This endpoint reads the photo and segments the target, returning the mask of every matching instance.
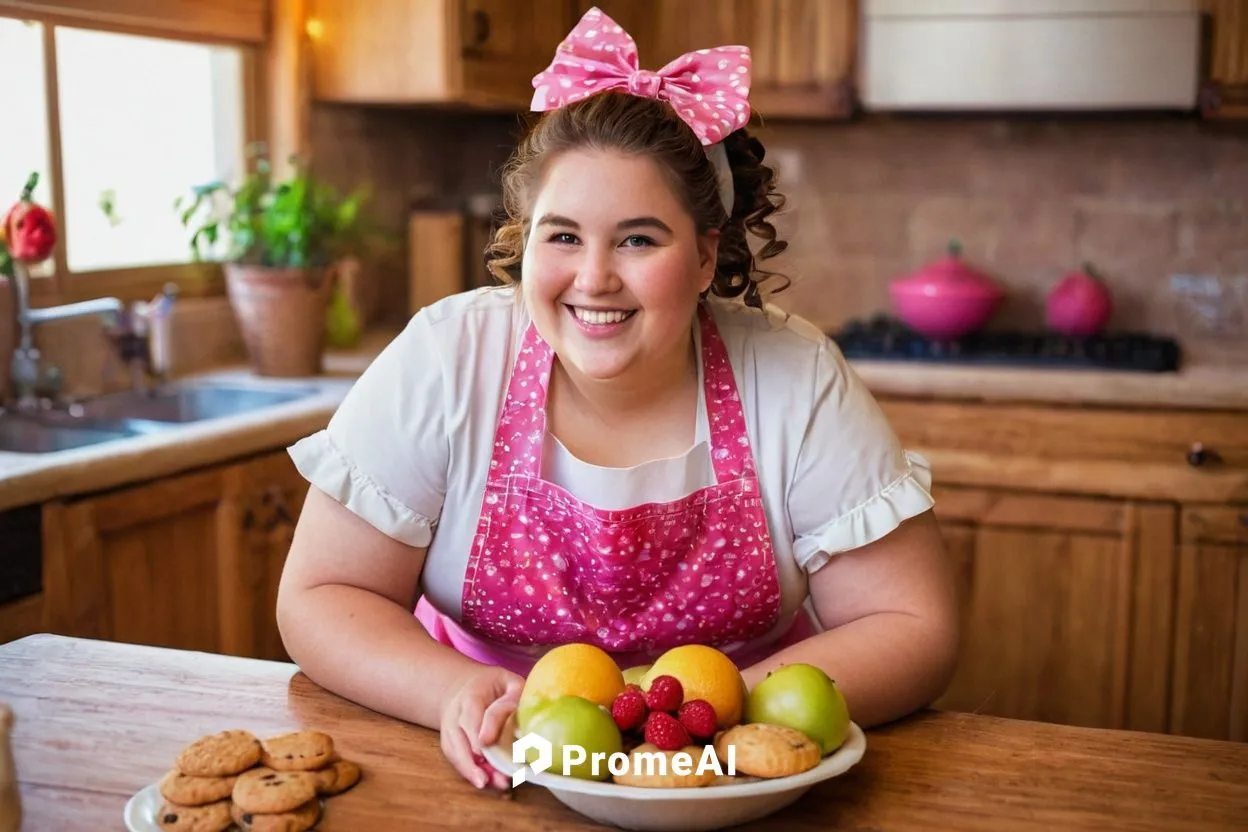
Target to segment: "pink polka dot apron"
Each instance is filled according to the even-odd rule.
[[[574,642],[594,644],[617,656],[624,667],[630,656],[639,664],[680,643],[737,644],[764,636],[775,627],[782,607],[778,575],[740,398],[723,342],[705,306],[699,306],[704,388],[715,483],[672,502],[653,502],[616,511],[591,506],[539,475],[546,428],[546,399],[554,352],[530,325],[516,360],[499,422],[476,535],[466,570],[460,625],[418,607],[417,614],[435,637],[480,660],[527,672],[526,668],[490,652],[489,643],[538,648]]]

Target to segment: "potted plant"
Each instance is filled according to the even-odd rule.
[[[301,158],[291,158],[292,172],[287,178],[277,179],[266,156],[261,149],[253,153],[254,167],[235,188],[219,181],[192,188],[189,201],[182,197],[175,204],[184,228],[193,229],[190,244],[196,260],[204,258],[206,248],[225,243],[224,264],[227,290],[252,366],[259,375],[290,377],[317,375],[323,370],[327,310],[337,263],[354,252],[360,238],[361,208],[367,196],[361,189],[344,196],[331,186],[314,178]]]

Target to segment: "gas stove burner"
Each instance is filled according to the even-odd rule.
[[[860,360],[909,361],[939,363],[1154,372],[1174,372],[1179,368],[1180,346],[1173,339],[1141,333],[1115,333],[1085,338],[1075,338],[1047,332],[985,331],[950,341],[934,340],[918,334],[891,316],[878,315],[868,319],[853,319],[839,330],[828,333],[848,359]]]

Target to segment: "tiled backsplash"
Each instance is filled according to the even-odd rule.
[[[781,189],[789,199],[787,215],[777,223],[791,247],[778,261],[795,285],[776,302],[798,309],[826,328],[889,308],[888,282],[942,255],[948,239],[959,239],[969,262],[1000,279],[1009,296],[991,326],[1042,327],[1044,293],[1064,272],[1091,260],[1104,274],[1118,303],[1111,327],[1177,334],[1190,352],[1248,361],[1248,333],[1225,322],[1216,338],[1199,316],[1184,313],[1183,299],[1171,292],[1173,274],[1215,276],[1231,301],[1248,269],[1248,131],[1243,126],[1207,125],[1179,119],[961,119],[917,118],[873,119],[847,126],[769,126],[761,134],[780,169]]]
[[[1204,125],[1187,119],[873,118],[850,124],[771,125],[761,130],[789,206],[775,222],[791,248],[768,265],[789,275],[794,285],[775,300],[830,330],[849,319],[889,309],[888,282],[941,255],[950,237],[959,239],[969,261],[1000,279],[1010,295],[991,326],[1040,327],[1044,292],[1062,273],[1089,259],[1105,274],[1117,301],[1112,327],[1178,335],[1188,356],[1223,362],[1248,362],[1248,125]],[[317,168],[344,190],[366,181],[374,190],[373,210],[392,241],[365,266],[378,284],[377,318],[399,324],[407,315],[406,228],[408,206],[417,199],[455,200],[494,189],[517,132],[518,117],[316,105],[312,110],[311,135]],[[225,298],[185,303],[178,326],[180,369],[242,358],[241,344]],[[124,373],[114,370],[91,322],[48,325],[38,338],[49,360],[64,363],[76,393],[125,382]]]

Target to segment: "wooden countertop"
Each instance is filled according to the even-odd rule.
[[[436,817],[441,827],[526,830],[601,828],[559,803],[543,788],[529,784],[505,795],[474,790],[444,762],[435,732],[381,716],[323,691],[291,665],[41,634],[0,646],[0,698],[16,712],[13,743],[25,815],[24,830],[120,828],[127,799],[165,774],[181,748],[203,734],[237,726],[265,736],[307,726],[327,730],[342,755],[361,764],[364,778],[350,792],[328,799],[320,831],[416,829],[421,820]],[[1049,725],[962,714],[926,713],[869,733],[866,755],[848,774],[816,786],[788,809],[740,829],[1037,830],[1224,830],[1241,827],[1248,814],[1248,744]]]

